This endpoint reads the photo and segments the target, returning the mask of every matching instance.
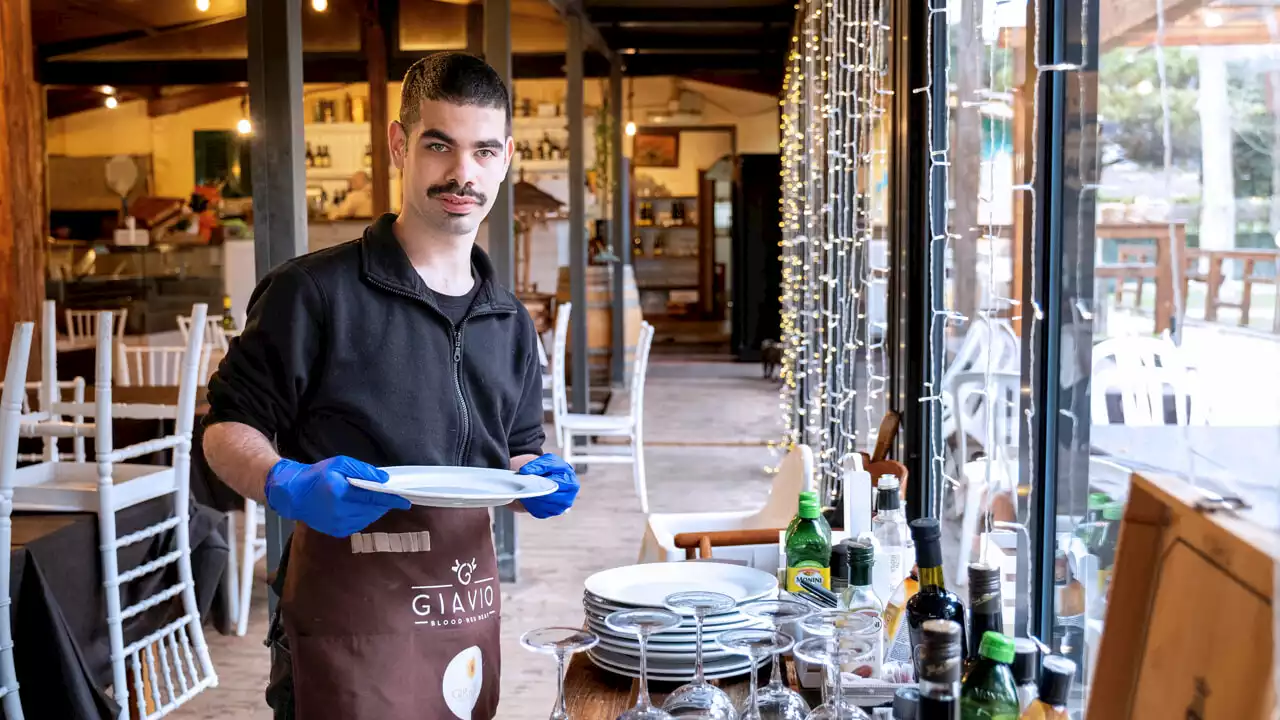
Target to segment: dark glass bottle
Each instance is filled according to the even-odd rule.
[[[968,665],[974,663],[979,655],[979,647],[986,632],[1004,633],[1000,569],[993,566],[974,562],[968,566],[969,588],[969,602],[970,625],[968,637]]]
[[[1017,720],[1019,711],[1017,693],[1010,664],[1014,658],[1014,645],[1011,638],[996,632],[987,632],[982,636],[979,655],[965,673],[960,699],[962,720]]]
[[[1067,708],[1073,679],[1077,670],[1076,664],[1066,658],[1059,656],[1051,656],[1044,659],[1037,700],[1024,710],[1020,720],[1069,720],[1070,716]]]
[[[917,720],[919,713],[920,694],[918,688],[908,686],[899,688],[895,694],[892,707],[892,720]]]
[[[1020,710],[1024,711],[1036,698],[1038,694],[1038,685],[1040,670],[1040,654],[1039,647],[1035,641],[1029,638],[1015,638],[1015,654],[1012,668],[1015,685],[1017,689]]]
[[[909,523],[916,551],[916,560],[919,572],[919,590],[906,602],[906,615],[917,677],[921,672],[919,652],[922,642],[922,627],[928,620],[947,620],[957,622],[960,626],[962,657],[967,646],[964,640],[964,628],[965,614],[963,604],[955,593],[946,589],[943,575],[940,526],[936,518],[921,518]]]
[[[963,626],[957,622],[949,620],[926,620],[919,631],[920,641],[913,651],[917,656],[917,674],[919,690],[918,720],[960,720],[960,681],[964,640]]]

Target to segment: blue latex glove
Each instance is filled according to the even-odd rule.
[[[543,519],[560,515],[573,505],[580,488],[574,468],[557,455],[548,453],[528,462],[517,471],[520,475],[533,475],[549,478],[557,484],[558,488],[555,492],[540,497],[523,499],[521,503],[533,518]]]
[[[407,510],[412,506],[404,497],[357,488],[348,482],[347,477],[384,483],[389,479],[386,473],[366,463],[344,456],[336,456],[311,466],[283,458],[269,472],[265,487],[267,504],[284,518],[303,522],[313,529],[330,536],[344,538],[363,530],[391,509]]]

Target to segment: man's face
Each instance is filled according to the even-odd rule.
[[[426,100],[421,104],[419,121],[408,128],[394,121],[389,128],[389,143],[393,162],[403,173],[403,210],[417,215],[428,226],[446,234],[462,236],[473,234],[491,209],[501,182],[505,179],[514,149],[514,143],[507,130],[507,121],[503,109],[452,104],[447,102]]]

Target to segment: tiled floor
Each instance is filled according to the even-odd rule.
[[[656,362],[651,369],[645,401],[646,438],[652,443],[646,454],[651,509],[656,512],[751,508],[763,502],[770,485],[763,468],[775,462],[764,443],[780,436],[777,384],[759,379],[759,366],[720,363],[697,364]],[[519,515],[519,582],[503,587],[503,677],[501,719],[524,720],[546,718],[554,697],[554,662],[521,649],[517,639],[526,630],[542,626],[581,623],[581,582],[594,571],[635,562],[645,521],[635,497],[630,467],[596,466],[582,477],[583,491],[572,512],[560,518],[542,521]],[[271,716],[261,698],[268,671],[267,651],[260,642],[266,630],[265,588],[259,581],[247,637],[210,637],[221,684],[173,715],[179,718],[267,720]]]

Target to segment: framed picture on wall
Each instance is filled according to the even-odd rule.
[[[634,137],[633,154],[633,163],[635,167],[679,167],[679,144],[680,134],[679,130],[657,129],[640,129]]]

